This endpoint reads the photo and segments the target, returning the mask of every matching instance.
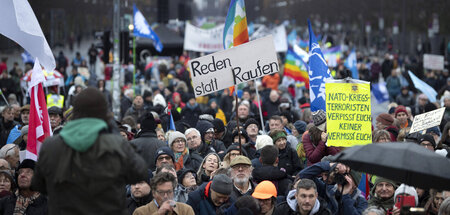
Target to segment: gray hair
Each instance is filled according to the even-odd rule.
[[[198,136],[201,137],[201,135],[199,131],[195,128],[190,128],[186,130],[184,134],[186,135],[184,136],[186,136],[193,131],[195,131]]]
[[[367,208],[363,211],[362,215],[367,215],[371,212],[376,214],[377,215],[385,215],[385,214],[384,210],[381,209],[375,206],[371,206]]]
[[[15,154],[15,150],[13,150],[13,149],[18,146],[14,144],[7,144],[3,146],[0,150],[0,158],[4,158],[3,159],[9,156],[14,156]]]
[[[441,204],[440,208],[439,209],[439,215],[450,215],[450,197],[447,197]]]

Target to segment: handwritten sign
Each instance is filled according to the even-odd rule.
[[[429,128],[440,125],[442,119],[445,111],[445,106],[441,108],[433,111],[431,111],[415,116],[414,119],[413,123],[410,130],[410,133],[419,132],[417,131],[422,131]]]
[[[190,60],[188,64],[189,66],[195,97],[206,95],[229,87],[265,76],[280,71],[278,61],[273,41],[273,37],[270,34],[269,36],[246,43],[233,48],[218,52],[198,58]]]
[[[444,70],[444,56],[440,55],[426,54],[423,55],[424,67],[425,69],[438,70]]]
[[[350,147],[356,145],[363,145],[372,143],[371,116],[370,88],[370,84],[354,83],[325,83],[326,101],[327,129],[328,136],[327,143],[328,146]]]

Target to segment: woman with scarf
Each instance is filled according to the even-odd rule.
[[[218,169],[221,161],[219,156],[215,153],[209,153],[203,160],[197,172],[197,184],[200,185],[205,182],[209,182],[211,178],[211,174]]]
[[[184,168],[194,169],[198,169],[202,160],[202,158],[196,153],[194,153],[190,154],[188,148],[187,146],[186,148],[186,139],[185,135],[180,132],[176,131],[169,133],[168,143],[170,148],[171,148],[174,153],[175,157],[175,161],[174,163],[176,171],[180,170]]]

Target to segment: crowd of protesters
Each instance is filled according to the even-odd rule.
[[[416,206],[425,208],[427,214],[450,214],[450,192],[416,188],[380,177],[372,176],[370,181],[371,193],[367,201],[358,188],[362,174],[340,163],[329,162],[329,157],[345,149],[327,145],[326,115],[324,111],[311,112],[309,92],[281,72],[241,85],[236,89],[226,89],[195,99],[187,66],[188,54],[152,62],[138,69],[133,78],[133,64],[125,65],[119,116],[112,116],[112,99],[107,79],[110,71],[99,73],[94,69],[98,53],[93,47],[88,51],[89,63],[79,52],[71,62],[61,52],[57,58],[57,69],[64,75],[65,101],[62,107],[54,106],[47,108],[54,136],[43,142],[38,162],[23,158],[26,149],[30,106],[24,102],[18,83],[24,72],[16,63],[9,72],[4,63],[0,64],[0,87],[9,105],[4,106],[0,120],[0,214],[155,214],[353,214],[400,214],[400,209],[394,206],[399,195],[415,196]],[[390,103],[381,114],[374,116],[373,143],[404,141],[418,144],[443,156],[450,157],[450,78],[447,71],[424,71],[416,61],[387,54],[383,61],[358,54],[358,65],[361,79],[373,82],[386,81]],[[442,107],[447,107],[441,125],[428,129],[424,134],[408,133],[415,116]],[[437,103],[432,103],[428,97],[415,90],[404,69],[409,68],[439,92]],[[331,70],[335,78],[349,77],[349,71],[341,63]],[[333,179],[336,173],[345,175],[345,185],[337,184]],[[31,70],[31,65],[26,65],[25,71]],[[12,133],[18,134],[14,139]]]

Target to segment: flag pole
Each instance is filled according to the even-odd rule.
[[[2,97],[6,103],[7,105],[8,107],[9,105],[9,104],[7,100],[4,95],[3,91],[0,89],[0,93],[2,96]]]
[[[236,121],[237,125],[236,125],[238,133],[239,143],[239,151],[240,155],[243,155],[242,150],[241,135],[241,131],[239,127],[239,123],[238,108],[238,100],[237,89],[237,85],[238,84],[234,85],[235,89],[234,91],[236,104],[235,105]]]
[[[135,78],[136,72],[136,38],[133,34],[133,63],[134,67],[133,72],[133,92],[135,96],[136,94],[136,82]]]
[[[262,106],[261,108],[262,104],[260,98],[259,92],[258,89],[257,82],[255,79],[255,89],[257,97],[258,107],[260,116],[261,126],[263,133],[264,134],[266,134],[264,121],[263,119],[262,110]]]

